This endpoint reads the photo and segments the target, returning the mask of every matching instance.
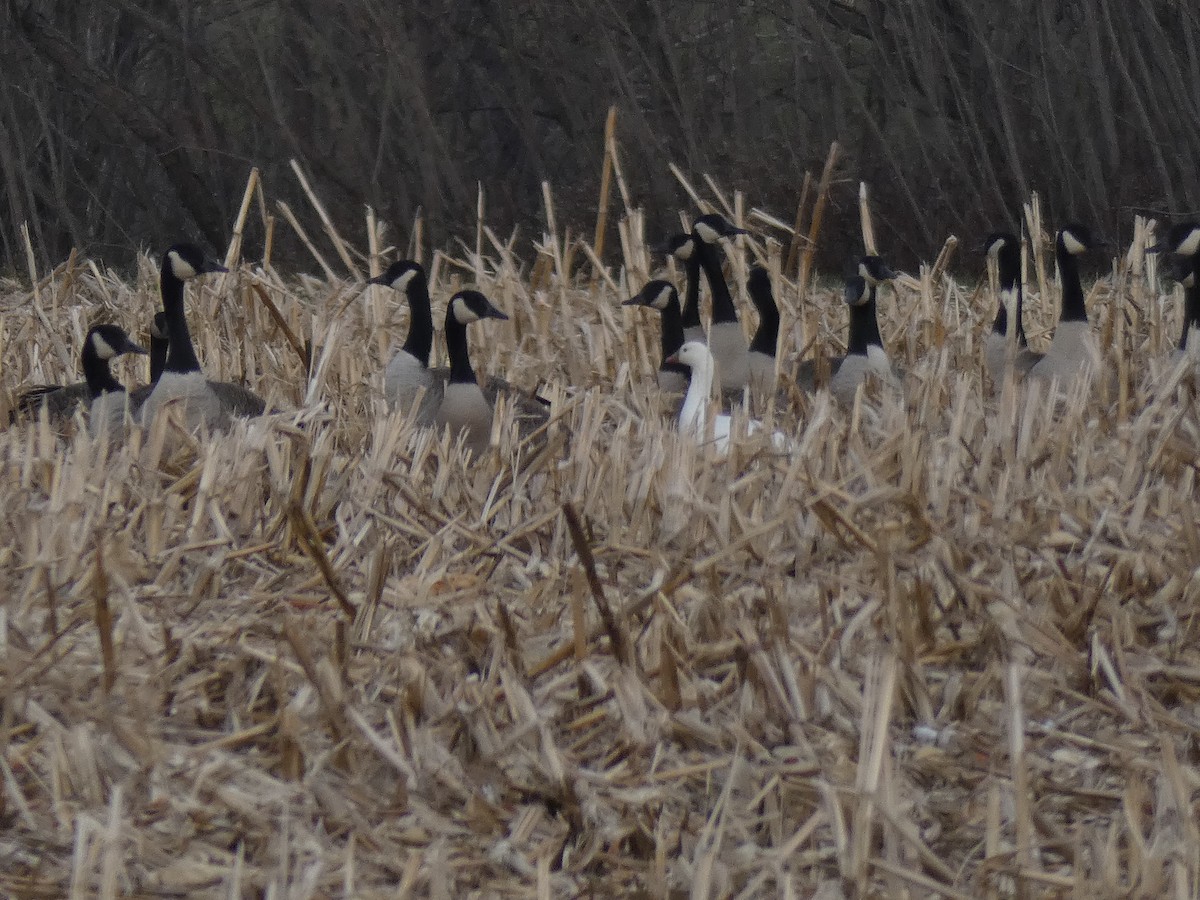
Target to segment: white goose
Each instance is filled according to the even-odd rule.
[[[718,457],[722,458],[728,455],[734,417],[723,413],[712,417],[710,422],[708,408],[710,400],[714,373],[714,357],[705,344],[697,341],[687,341],[666,362],[686,365],[691,371],[691,379],[679,414],[678,423],[680,432],[692,437],[698,445],[712,444]],[[771,441],[777,451],[786,452],[793,448],[793,443],[783,432],[775,431],[771,435]],[[746,419],[745,434],[750,435],[762,430],[764,424],[754,419]]]

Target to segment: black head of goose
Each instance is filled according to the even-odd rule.
[[[749,347],[749,361],[751,382],[758,393],[773,391],[776,379],[776,360],[780,323],[779,309],[774,297],[769,271],[757,265],[750,269],[747,280],[747,290],[759,316],[759,325]]]
[[[685,341],[697,340],[702,341],[706,340],[700,317],[699,305],[700,256],[696,249],[696,242],[692,235],[680,233],[673,236],[667,241],[666,252],[682,264],[685,272],[685,293],[681,309],[682,327]]]
[[[101,433],[115,434],[122,427],[129,400],[124,387],[111,373],[110,362],[118,356],[131,353],[144,355],[148,352],[132,341],[124,330],[117,325],[103,324],[92,327],[86,336],[81,353],[81,362],[89,395],[89,429],[94,436]]]
[[[37,416],[43,409],[52,423],[61,424],[69,420],[78,406],[91,404],[99,394],[92,390],[92,380],[105,384],[101,391],[125,390],[111,375],[108,361],[122,353],[145,353],[142,349],[130,340],[124,330],[112,324],[93,327],[86,335],[81,354],[81,363],[85,377],[84,381],[66,385],[41,385],[26,390],[20,394],[10,417],[10,424],[25,416]],[[129,350],[119,350],[103,357],[94,341],[109,342],[104,345],[110,349],[128,346]],[[147,393],[149,389],[139,389]]]
[[[1184,314],[1181,334],[1176,352],[1181,353],[1187,350],[1189,335],[1193,329],[1200,329],[1200,223],[1191,221],[1174,225],[1166,237],[1147,251],[1165,255],[1165,274],[1182,285],[1185,293]]]
[[[1068,224],[1056,234],[1055,251],[1061,283],[1062,300],[1059,319],[1049,350],[1029,371],[1030,376],[1046,381],[1058,380],[1063,383],[1090,368],[1094,372],[1100,361],[1099,350],[1089,324],[1079,270],[1079,258],[1090,250],[1103,246],[1103,242],[1095,241],[1087,227],[1079,224]]]
[[[661,317],[661,360],[657,378],[659,388],[665,392],[681,393],[687,390],[690,370],[684,363],[667,361],[686,342],[678,293],[674,286],[667,280],[652,280],[634,297],[624,302],[624,306],[641,306],[657,310]]]
[[[709,283],[712,301],[712,321],[710,326],[708,343],[716,364],[722,391],[735,391],[743,389],[750,381],[748,345],[740,325],[735,305],[722,269],[722,255],[718,246],[721,239],[749,233],[729,222],[723,215],[713,213],[701,216],[693,222],[692,235],[700,261],[700,267]]]
[[[868,255],[859,260],[856,273],[847,278],[843,297],[849,308],[849,319],[847,351],[830,380],[830,388],[835,397],[844,404],[852,403],[859,385],[870,375],[876,376],[886,383],[895,384],[896,374],[884,348],[877,315],[877,289],[879,285],[895,278],[895,274],[880,256]]]
[[[201,425],[211,428],[225,427],[231,416],[252,416],[262,414],[265,408],[263,400],[252,392],[236,384],[210,381],[204,377],[189,332],[184,305],[184,287],[186,282],[203,274],[227,272],[225,267],[207,258],[200,249],[190,244],[182,243],[171,246],[164,254],[160,271],[160,285],[168,344],[164,368],[141,409],[142,421],[148,424],[165,408],[181,409],[184,425],[191,430]]]
[[[435,416],[435,422],[440,426],[449,426],[452,434],[465,433],[465,447],[478,456],[488,447],[491,431],[493,408],[479,384],[470,360],[467,337],[467,325],[486,319],[508,320],[508,316],[495,307],[482,293],[476,290],[462,290],[452,296],[447,307],[444,332],[450,363],[450,373],[441,402]]]
[[[369,280],[368,284],[386,286],[405,293],[410,313],[408,334],[401,348],[394,353],[385,370],[384,379],[384,395],[390,404],[406,410],[410,408],[419,393],[423,390],[424,394],[415,420],[420,424],[431,423],[441,400],[441,392],[446,379],[436,377],[429,369],[433,338],[433,322],[427,275],[423,267],[412,259],[393,262],[384,273]]]
[[[996,231],[986,238],[979,252],[996,261],[1000,288],[996,315],[990,331],[985,339],[985,365],[994,381],[998,381],[1008,365],[1009,316],[1012,315],[1016,350],[1013,365],[1018,372],[1025,373],[1043,356],[1029,350],[1023,323],[1023,287],[1020,240],[1012,232]]]

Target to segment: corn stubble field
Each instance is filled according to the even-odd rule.
[[[430,261],[435,316],[456,284],[478,284],[512,320],[471,326],[475,369],[542,390],[553,401],[554,423],[525,444],[501,426],[490,455],[467,465],[445,438],[387,414],[380,393],[382,367],[407,326],[401,296],[347,277],[294,278],[251,264],[188,288],[193,335],[210,377],[244,379],[283,411],[203,441],[159,427],[112,448],[32,422],[0,431],[2,717],[0,721],[0,890],[10,896],[958,896],[1195,896],[1200,884],[1197,591],[1200,540],[1195,489],[1200,420],[1187,373],[1164,364],[1180,317],[1178,297],[1157,287],[1137,244],[1088,295],[1118,385],[1058,405],[1013,385],[994,393],[982,374],[981,337],[994,305],[978,259],[956,259],[960,277],[924,270],[885,290],[879,306],[884,338],[907,373],[903,402],[871,391],[851,410],[805,395],[767,414],[797,439],[798,452],[777,456],[760,434],[720,461],[680,439],[653,388],[658,326],[645,311],[620,308],[654,268],[636,227],[628,229],[622,268],[594,278],[585,259],[566,278],[561,235],[538,242],[528,265],[483,229],[476,248]],[[108,318],[142,338],[157,301],[156,260],[145,259],[135,283],[74,258],[35,284],[2,284],[3,406],[27,383],[75,378],[77,349],[89,322]],[[819,282],[803,307],[772,243],[767,251],[784,317],[785,372],[805,348],[836,348],[846,322],[839,284]],[[1053,327],[1058,292],[1033,280],[1028,299],[1031,341],[1041,347]],[[740,291],[750,254],[735,253],[729,274]],[[260,296],[269,297],[300,347],[292,344]],[[145,373],[122,361],[122,381],[144,381]]]

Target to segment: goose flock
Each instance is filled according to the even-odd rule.
[[[860,257],[844,283],[849,322],[844,354],[808,358],[789,373],[779,366],[780,313],[767,269],[753,265],[745,286],[758,318],[758,327],[748,342],[724,269],[722,243],[748,233],[717,213],[695,219],[690,232],[669,238],[664,251],[684,268],[684,295],[670,279],[651,279],[625,305],[657,311],[660,327],[659,391],[681,398],[677,418],[680,434],[725,456],[735,434],[746,436],[765,431],[762,422],[746,414],[775,400],[786,403],[791,392],[827,390],[840,403],[850,405],[868,381],[887,391],[901,391],[904,375],[889,358],[878,323],[877,306],[881,289],[898,276],[878,254]],[[96,324],[87,331],[80,354],[83,383],[32,387],[19,396],[13,418],[44,416],[57,423],[70,419],[80,407],[87,412],[89,432],[116,440],[130,424],[149,425],[162,416],[175,416],[183,428],[213,431],[227,427],[235,419],[262,415],[268,407],[261,397],[241,385],[207,379],[195,352],[185,311],[185,284],[208,274],[228,271],[191,244],[180,243],[164,252],[160,269],[161,310],[152,319],[148,352],[116,325]],[[495,410],[501,402],[512,409],[523,435],[543,427],[550,417],[549,402],[494,375],[480,381],[471,363],[468,336],[472,324],[509,318],[479,290],[459,290],[447,301],[443,331],[449,367],[431,368],[435,330],[428,278],[420,263],[401,259],[367,283],[402,293],[408,305],[408,332],[383,372],[383,393],[389,405],[404,412],[418,426],[446,429],[473,455],[485,453],[492,439]],[[1081,257],[1104,246],[1081,224],[1068,224],[1057,232],[1053,246],[1061,284],[1061,305],[1052,340],[1045,354],[1032,351],[1025,336],[1021,239],[1007,231],[989,234],[980,251],[996,264],[999,288],[995,318],[983,342],[984,367],[997,385],[1007,377],[1064,386],[1081,377],[1092,378],[1102,365],[1098,339],[1089,322],[1080,276]],[[1200,328],[1200,222],[1179,224],[1147,251],[1163,257],[1165,273],[1184,286],[1184,326],[1175,355],[1185,353],[1192,328]],[[150,356],[148,384],[128,391],[112,376],[110,361],[125,353]],[[712,315],[706,332],[699,315],[702,281],[707,283]],[[788,453],[795,445],[788,435],[771,430],[768,441],[775,451]],[[723,410],[712,414],[714,387]]]

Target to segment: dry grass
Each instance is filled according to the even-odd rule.
[[[906,403],[840,409],[810,398],[775,413],[802,451],[781,459],[752,439],[720,463],[679,442],[649,390],[657,353],[652,322],[618,306],[650,268],[635,218],[621,230],[628,271],[595,279],[563,234],[546,238],[529,273],[481,227],[476,251],[432,263],[438,308],[458,281],[478,283],[513,319],[472,330],[477,369],[547,390],[558,417],[545,442],[521,446],[502,428],[493,454],[467,468],[444,439],[385,414],[378,392],[384,361],[406,325],[395,296],[336,279],[291,279],[247,268],[188,292],[201,356],[212,373],[245,380],[288,411],[201,443],[155,432],[106,451],[79,434],[63,441],[36,423],[0,432],[0,659],[0,891],[13,896],[747,896],[1195,896],[1200,887],[1197,811],[1200,668],[1196,617],[1200,544],[1195,488],[1200,419],[1181,372],[1145,374],[1171,343],[1179,305],[1140,276],[1140,251],[1090,297],[1122,383],[1118,398],[1086,397],[1064,410],[984,389],[979,340],[991,295],[927,273],[907,280],[881,302],[885,336],[909,370]],[[75,260],[30,288],[3,285],[3,391],[67,374],[88,322],[104,316],[141,334],[157,300],[150,260],[134,285]],[[836,289],[812,289],[821,347],[841,336],[845,314]],[[259,285],[312,355],[312,377],[251,285]],[[1030,334],[1039,343],[1055,302],[1033,292]],[[794,283],[779,281],[786,324],[799,321]],[[798,325],[785,324],[792,355],[801,344]]]

